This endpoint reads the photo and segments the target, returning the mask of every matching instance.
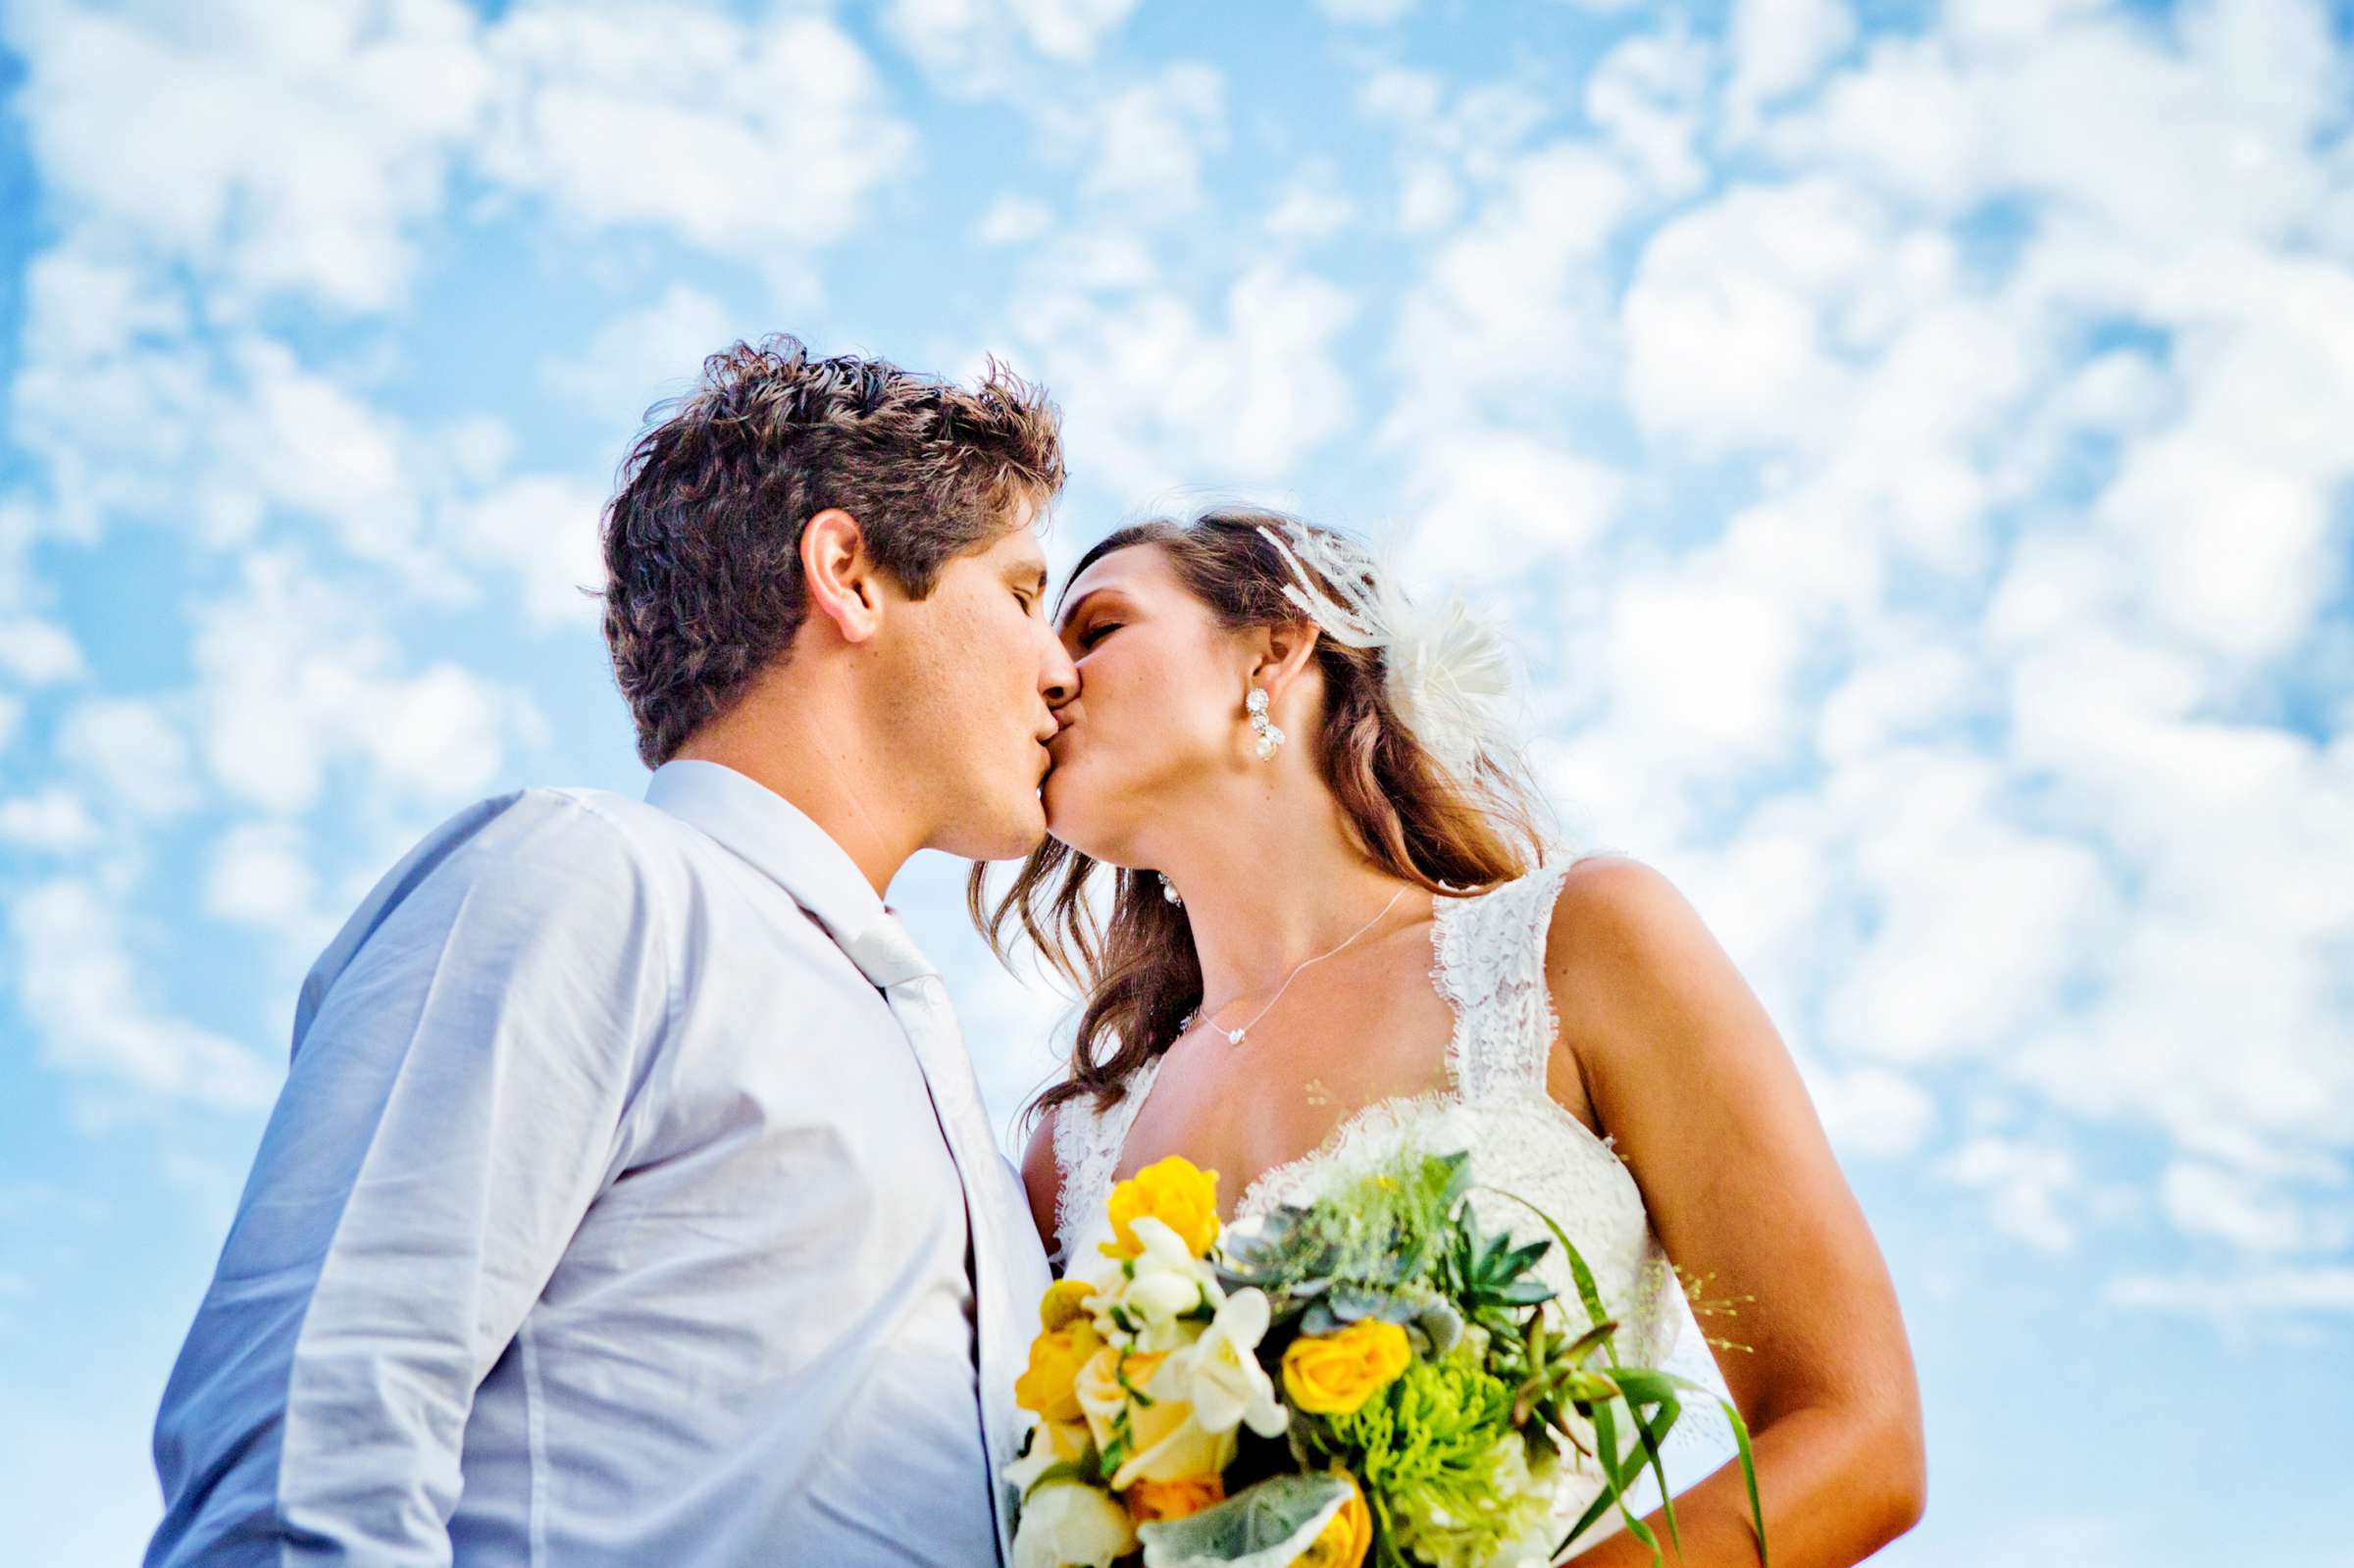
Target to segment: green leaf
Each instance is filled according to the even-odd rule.
[[[1262,1480],[1220,1503],[1180,1520],[1150,1523],[1139,1528],[1147,1568],[1287,1568],[1347,1502],[1352,1483],[1336,1475],[1288,1475]]]

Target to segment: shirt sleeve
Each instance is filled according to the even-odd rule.
[[[457,818],[379,885],[307,986],[288,1080],[268,1126],[215,1277],[166,1390],[155,1440],[167,1514],[148,1555],[148,1567],[331,1561],[406,1565],[448,1564],[463,1436],[475,1391],[511,1340],[596,1196],[623,1159],[621,1132],[666,1016],[666,958],[654,891],[620,827],[576,797],[537,790]]]

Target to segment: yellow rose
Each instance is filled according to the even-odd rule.
[[[1015,1383],[1015,1402],[1019,1407],[1033,1412],[1051,1423],[1078,1422],[1085,1416],[1074,1388],[1081,1368],[1095,1355],[1101,1342],[1089,1319],[1077,1316],[1058,1328],[1037,1335],[1031,1347],[1028,1367]]]
[[[1211,1474],[1167,1481],[1138,1480],[1123,1495],[1132,1520],[1139,1524],[1182,1519],[1224,1500],[1225,1492],[1222,1476]]]
[[[1359,1409],[1373,1393],[1400,1376],[1411,1360],[1411,1350],[1403,1327],[1385,1321],[1367,1318],[1330,1336],[1303,1336],[1287,1347],[1281,1363],[1285,1391],[1297,1408],[1318,1415],[1350,1414]]]
[[[1073,1279],[1055,1281],[1042,1298],[1040,1310],[1043,1330],[1049,1332],[1060,1330],[1074,1320],[1090,1316],[1090,1305],[1096,1289],[1087,1282]]]
[[[1145,1249],[1131,1228],[1136,1220],[1151,1216],[1168,1225],[1198,1258],[1207,1255],[1220,1230],[1216,1206],[1217,1174],[1202,1171],[1182,1156],[1171,1156],[1147,1167],[1116,1187],[1107,1205],[1115,1239],[1100,1244],[1105,1256],[1132,1258]]]
[[[1369,1509],[1354,1478],[1345,1476],[1351,1488],[1346,1502],[1295,1560],[1290,1568],[1359,1568],[1371,1544],[1372,1527]]]

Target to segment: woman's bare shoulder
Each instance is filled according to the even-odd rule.
[[[1663,873],[1634,857],[1612,853],[1586,856],[1565,869],[1552,914],[1547,946],[1547,977],[1565,1038],[1572,1045],[1646,1034],[1650,1015],[1694,992],[1741,986],[1729,959],[1685,894]]]

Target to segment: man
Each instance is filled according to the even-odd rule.
[[[882,900],[900,864],[923,846],[980,859],[1023,854],[1042,838],[1046,747],[1078,678],[1044,615],[1045,563],[1032,528],[1063,479],[1053,407],[997,367],[971,391],[778,338],[712,357],[699,386],[640,440],[605,518],[606,639],[652,777],[643,802],[596,791],[533,789],[475,805],[430,835],[371,892],[304,984],[289,1072],[212,1284],[165,1393],[155,1445],[168,1509],[147,1563],[557,1564],[990,1563],[1005,1551],[1011,1387],[1048,1274],[1016,1177],[996,1147],[939,982]]]

